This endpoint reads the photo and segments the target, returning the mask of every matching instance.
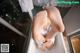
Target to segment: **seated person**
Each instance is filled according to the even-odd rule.
[[[50,48],[54,45],[56,35],[54,34],[57,32],[64,32],[65,27],[64,26],[61,16],[59,10],[55,7],[51,6],[49,7],[45,7],[44,10],[43,10],[36,14],[36,17],[35,15],[32,23],[32,35],[34,40],[38,47],[43,49]]]

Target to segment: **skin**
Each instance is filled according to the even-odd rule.
[[[55,41],[55,36],[53,36],[54,33],[59,32],[64,32],[65,28],[59,11],[56,7],[48,7],[46,8],[44,9],[46,10],[41,11],[38,13],[37,14],[34,18],[32,24],[32,32],[33,38],[38,45],[37,41],[38,42],[44,42],[43,47],[43,49],[50,48],[51,48],[54,43],[49,39],[53,38]],[[51,30],[45,35],[47,36],[43,36],[40,32],[41,32],[41,29],[43,29],[47,27],[49,25],[51,24]]]
[[[54,33],[57,32],[64,32],[65,28],[60,14],[59,10],[55,7],[50,6],[52,7],[47,7],[45,8],[48,14],[48,16],[51,22],[52,26],[52,31],[46,36],[48,37],[50,37],[48,36],[53,37],[49,35],[50,33],[52,35],[54,31]]]

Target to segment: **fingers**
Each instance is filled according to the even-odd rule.
[[[52,48],[53,44],[54,43],[50,40],[47,41],[37,47],[42,50],[46,50],[50,48]]]
[[[53,45],[54,44],[50,41],[48,41],[44,43],[42,48],[44,48],[44,50],[51,48]]]
[[[37,36],[39,37],[35,37],[35,40],[36,42],[41,44],[41,43],[45,42],[45,38],[42,36]]]
[[[39,48],[42,47],[42,46],[45,41],[45,40],[44,36],[37,34],[39,35],[34,36],[34,38],[35,42]]]
[[[55,39],[52,41],[52,39],[45,39],[44,37],[41,38],[41,37],[37,39],[36,39],[36,42],[39,49],[44,50],[51,48],[54,45],[54,42],[53,41],[55,41]],[[36,37],[37,38],[37,37]]]

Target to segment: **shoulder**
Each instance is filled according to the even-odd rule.
[[[40,23],[44,21],[47,16],[47,14],[46,10],[45,10],[38,12],[33,18],[33,23],[35,24],[36,23]]]

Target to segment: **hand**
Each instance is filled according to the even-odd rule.
[[[48,49],[53,47],[54,43],[51,39],[47,39],[47,40],[43,45],[44,47]],[[54,41],[55,41],[55,40],[54,39]]]
[[[44,36],[40,35],[34,35],[34,39],[38,47],[40,48],[45,41],[45,40]]]
[[[40,46],[44,43],[42,42],[45,42],[45,40],[44,36],[46,33],[43,34],[42,32],[44,32],[43,28],[44,30],[44,27],[48,27],[46,26],[50,24],[50,20],[47,18],[47,13],[45,9],[44,11],[42,11],[38,13],[37,14],[34,18],[36,19],[33,19],[32,31],[33,35],[32,33],[33,38],[39,47]],[[43,20],[43,18],[44,18],[44,19]]]

